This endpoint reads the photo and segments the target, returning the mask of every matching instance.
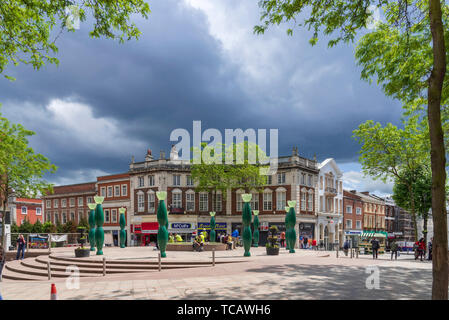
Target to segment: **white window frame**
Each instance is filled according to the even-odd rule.
[[[286,191],[276,191],[276,207],[277,211],[285,211],[286,203]]]
[[[155,211],[155,203],[156,205],[155,196],[155,192],[151,190],[147,193],[148,203],[148,210],[150,213],[154,213]]]
[[[67,213],[68,212],[64,211],[62,213],[62,224],[66,224],[68,220],[67,219]]]
[[[143,193],[138,193],[137,195],[138,211],[139,212],[144,212],[145,210],[145,198]]]
[[[362,215],[362,208],[358,207],[356,207],[356,214],[358,215]]]
[[[348,206],[347,204],[346,209],[346,213],[351,214],[352,214],[352,206]]]
[[[36,215],[42,216],[42,208],[41,207],[37,207],[36,210]]]
[[[173,186],[181,186],[181,175],[178,174],[174,174],[172,175],[173,179]]]
[[[263,211],[272,211],[273,206],[272,205],[272,192],[266,192],[266,190],[263,194]]]
[[[114,185],[114,197],[120,197],[121,189],[120,191],[121,187],[120,185]],[[117,191],[118,189],[118,193]]]
[[[113,191],[114,193],[113,186],[108,186],[107,189],[107,196],[108,198],[113,197]]]
[[[192,191],[187,191],[186,194],[186,211],[191,212],[195,211],[195,193]],[[193,200],[192,198],[193,196]]]
[[[21,214],[26,215],[27,215],[27,207],[26,206],[22,206],[21,209]]]
[[[242,193],[243,195],[244,191],[240,190],[236,192],[236,211],[238,212],[242,212],[243,204]]]
[[[251,205],[251,209],[254,210],[259,210],[259,193],[252,193],[252,196],[250,204]]]
[[[51,208],[51,200],[46,200],[46,208]]]
[[[143,176],[139,176],[138,179],[138,185],[139,189],[140,187],[144,187],[144,178]]]
[[[215,199],[213,209],[212,211],[217,212],[222,212],[222,194],[220,193],[216,193],[215,195]]]
[[[127,196],[127,186],[126,184],[122,184],[121,187],[121,196]]]
[[[61,199],[61,208],[66,208],[67,206],[67,199]]]
[[[182,192],[180,191],[172,191],[172,200],[171,207],[174,208],[182,208]]]
[[[204,192],[200,192],[199,195],[199,211],[204,212],[205,212],[209,211],[208,200],[209,200],[208,195],[208,193]]]
[[[101,187],[101,195],[102,197],[106,197],[106,187]]]
[[[105,209],[104,212],[104,222],[106,223],[110,223],[111,218],[110,213],[111,215],[110,209]]]
[[[352,219],[346,219],[346,222],[345,227],[348,229],[352,229]]]
[[[117,213],[117,209],[111,209],[111,223],[117,223],[118,221]]]
[[[76,202],[75,198],[70,198],[69,201],[69,206],[71,207],[75,207]]]
[[[54,208],[58,208],[59,204],[59,200],[58,199],[54,199],[53,202]]]
[[[356,229],[362,229],[362,221],[360,220],[356,220]]]
[[[285,184],[286,180],[286,177],[285,172],[280,172],[282,173],[278,173],[277,176],[277,180],[278,184]]]
[[[186,185],[189,186],[194,186],[194,182],[192,177],[191,175],[187,175],[186,178]]]
[[[148,186],[154,186],[155,184],[155,176],[153,175],[148,175]]]
[[[78,197],[78,207],[80,207],[84,206],[84,201],[83,197]]]
[[[313,192],[309,192],[308,195],[308,201],[307,206],[308,210],[306,211],[312,212],[313,210]]]
[[[75,212],[74,211],[70,211],[70,221],[73,221],[74,222],[76,218]]]

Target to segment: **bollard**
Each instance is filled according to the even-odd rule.
[[[48,280],[51,280],[51,268],[50,261],[47,261],[47,268],[48,276]]]
[[[103,255],[103,276],[106,276],[106,259]]]
[[[337,244],[336,257],[337,258],[339,258],[339,248]]]
[[[214,268],[215,264],[215,248],[213,248],[212,251],[212,265]]]
[[[158,271],[161,271],[161,254],[159,250],[158,257]]]
[[[358,247],[356,247],[355,251],[356,249],[356,257],[358,260],[359,250],[358,252]]]
[[[48,243],[48,251],[50,255],[51,252],[51,234],[49,234],[48,237],[49,238]]]
[[[50,300],[57,300],[57,292],[55,284],[51,284],[51,293]]]

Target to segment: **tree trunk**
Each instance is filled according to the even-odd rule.
[[[418,235],[418,229],[416,216],[415,207],[414,196],[413,189],[411,184],[408,185],[408,186],[411,203],[411,212],[412,220],[414,225],[414,229],[415,241],[416,242],[419,240]]]
[[[427,245],[427,238],[428,230],[427,232],[428,220],[428,213],[424,213],[422,214],[423,220],[423,235],[425,244]]]
[[[429,79],[428,96],[428,118],[431,148],[432,188],[432,212],[434,227],[433,258],[433,274],[432,299],[437,300],[448,300],[448,257],[447,228],[447,219],[445,190],[446,174],[445,167],[446,163],[440,107],[443,83],[446,72],[446,58],[444,32],[440,0],[429,0],[429,10],[430,26],[432,35],[433,51],[433,68]]]

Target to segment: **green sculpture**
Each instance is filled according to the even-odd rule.
[[[159,225],[158,233],[157,238],[159,249],[161,253],[161,257],[166,257],[166,248],[168,240],[168,218],[166,206],[165,201],[167,195],[167,191],[160,191],[155,193],[159,201],[157,213],[157,218]]]
[[[95,251],[95,243],[96,245],[95,236],[95,232],[96,230],[95,225],[96,227],[95,214],[96,204],[94,203],[89,203],[88,206],[90,210],[89,217],[88,216],[89,227],[90,225],[89,235],[90,251]]]
[[[211,217],[210,224],[210,242],[216,242],[216,234],[215,229],[216,225],[215,216],[216,212],[210,212]]]
[[[120,246],[121,248],[125,248],[126,234],[125,225],[126,227],[126,222],[125,215],[126,209],[122,207],[123,208],[119,208],[120,218],[120,229],[121,227],[120,234]]]
[[[289,248],[289,253],[295,253],[294,246],[295,248],[296,238],[296,233],[295,229],[296,221],[296,214],[294,208],[295,204],[296,206],[296,201],[288,201],[288,206],[289,204],[290,209],[286,216],[286,222],[287,222],[286,226],[287,230],[286,234],[287,244]]]
[[[104,214],[102,206],[103,200],[104,202],[104,197],[96,196],[94,198],[96,204],[97,204],[95,212],[96,229],[95,232],[96,247],[97,249],[96,255],[103,255],[103,250],[102,252],[104,241],[104,231],[103,227],[104,221]]]
[[[253,210],[254,218],[253,224],[254,230],[253,241],[253,245],[254,247],[258,247],[259,237],[259,220],[258,216],[259,212],[258,210]]]
[[[252,195],[250,194],[242,194],[242,198],[244,203],[242,215],[243,231],[243,244],[245,252],[244,251],[244,256],[250,257],[250,249],[252,240],[251,223],[251,210],[249,202],[251,201]]]
[[[290,209],[290,207],[286,206],[285,209],[286,213],[285,220],[285,225],[286,233],[285,231],[286,241],[286,250],[289,250],[289,242],[287,240],[288,229],[290,229],[286,226],[288,226],[288,213]]]

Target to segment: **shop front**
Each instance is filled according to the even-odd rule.
[[[155,246],[157,241],[158,226],[158,222],[141,222],[143,223],[131,225],[131,232],[133,236],[132,241],[134,245],[141,246],[151,246],[149,245]]]
[[[313,223],[299,223],[298,228],[299,226],[299,236],[300,246],[303,247],[304,241],[304,239],[307,239],[308,247],[310,246],[312,241],[315,237],[315,224]]]
[[[171,234],[174,236],[177,234],[181,236],[183,242],[191,242],[193,237],[195,237],[191,235],[195,234],[196,228],[196,227],[195,223],[187,222],[171,222],[173,223],[169,223],[168,230],[169,234]]]

